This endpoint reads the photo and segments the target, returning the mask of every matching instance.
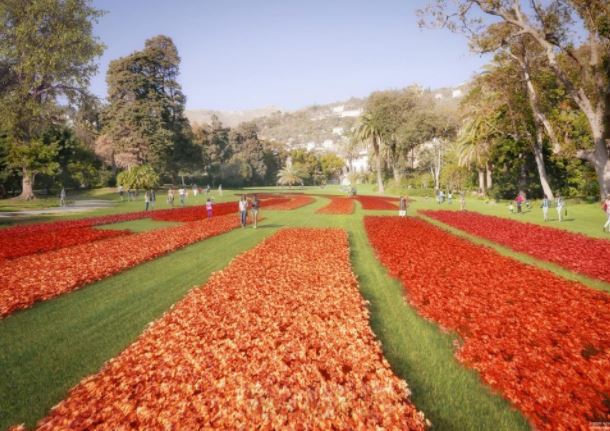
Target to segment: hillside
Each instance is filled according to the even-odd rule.
[[[242,111],[223,111],[201,110],[187,111],[186,115],[192,123],[209,123],[212,114],[216,114],[225,125],[233,127],[244,121],[253,121],[258,125],[260,138],[276,141],[285,144],[289,148],[304,148],[310,150],[340,152],[340,143],[345,141],[349,132],[355,125],[363,110],[366,98],[351,98],[351,99],[323,105],[314,105],[296,111],[288,112],[272,107]],[[429,90],[434,97],[436,104],[456,107],[464,92],[463,86],[453,87]]]

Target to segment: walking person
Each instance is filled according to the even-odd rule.
[[[175,192],[172,186],[170,186],[170,187],[168,190],[167,203],[173,208],[174,206]]]
[[[123,202],[124,198],[124,189],[122,185],[119,185],[118,187],[118,191],[120,198],[121,202]]]
[[[603,227],[604,232],[610,232],[610,195],[607,195],[604,203],[602,207],[607,217],[607,219]]]
[[[150,192],[148,189],[145,193],[145,198],[144,196],[145,204],[145,211],[147,211],[149,210],[150,200]]]
[[[184,208],[186,195],[186,190],[183,185],[178,191],[180,200],[180,206]]]
[[[211,199],[211,198],[208,197],[206,202],[207,218],[212,218],[213,214],[213,203]]]
[[[64,187],[63,186],[60,192],[60,206],[63,207],[66,205],[66,192]]]
[[[517,213],[522,213],[522,205],[524,200],[523,193],[524,192],[520,191],[515,199],[517,209]]]
[[[257,229],[257,220],[259,211],[260,203],[258,199],[256,194],[255,194],[252,201],[251,206],[251,211],[253,222],[253,228]]]
[[[220,184],[218,188],[219,197],[220,196],[224,195],[223,194],[222,188],[222,184]]]
[[[247,223],[247,213],[248,203],[246,197],[246,195],[242,195],[242,196],[239,202],[239,207],[241,226],[243,228],[245,228]]]
[[[460,193],[460,210],[463,211],[465,210],[465,193],[466,192],[462,191]]]
[[[449,191],[447,195],[448,200],[448,204],[452,205],[453,195],[452,191]]]
[[[150,205],[151,209],[154,209],[155,204],[156,200],[156,193],[154,189],[150,189]]]
[[[399,216],[401,217],[405,217],[407,214],[407,199],[403,196],[401,196],[399,202]]]
[[[556,208],[558,216],[559,222],[563,222],[563,211],[565,204],[565,203],[563,199],[560,194],[558,194],[556,200]]]
[[[546,223],[548,220],[548,211],[550,206],[550,202],[547,196],[545,194],[542,201],[542,208],[544,220]]]

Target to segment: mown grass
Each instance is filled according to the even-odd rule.
[[[377,260],[368,242],[362,221],[365,212],[358,205],[354,214],[347,216],[315,215],[315,210],[327,204],[327,199],[319,198],[315,203],[294,211],[262,211],[265,218],[260,229],[240,229],[196,244],[56,299],[38,304],[31,309],[16,313],[0,322],[0,430],[14,423],[26,422],[30,426],[47,413],[50,407],[62,399],[70,388],[86,375],[96,372],[105,361],[115,356],[138,336],[146,326],[184,296],[188,290],[205,282],[211,273],[226,266],[234,256],[250,248],[280,228],[286,226],[338,227],[349,231],[353,266],[359,278],[361,293],[370,302],[371,326],[382,343],[386,357],[397,374],[409,383],[416,406],[426,414],[437,430],[517,430],[530,428],[527,421],[502,398],[482,383],[476,373],[463,367],[454,357],[454,335],[442,332],[437,325],[422,318],[406,301],[403,286],[389,276]],[[141,210],[142,202],[119,204],[115,211]],[[434,207],[436,203],[418,199],[411,209]],[[574,275],[553,265],[549,269],[563,276]],[[236,199],[232,192],[226,191],[221,200]],[[142,227],[152,226],[150,221],[142,220]],[[538,261],[528,258],[528,263],[539,265]],[[161,200],[158,196],[157,207],[163,207]],[[206,198],[199,196],[201,205]]]

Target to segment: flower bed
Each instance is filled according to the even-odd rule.
[[[322,214],[331,214],[335,215],[352,214],[354,209],[354,204],[353,200],[345,197],[339,196],[325,196],[332,201],[327,205],[323,207],[316,211],[317,213]]]
[[[0,237],[0,261],[6,259],[11,259],[37,253],[43,253],[49,251],[109,238],[131,234],[129,231],[113,230],[100,230],[89,227],[79,227],[81,228],[59,229],[52,229],[48,231],[40,231],[30,235],[4,235]]]
[[[272,210],[292,210],[297,209],[310,204],[316,200],[313,197],[304,195],[292,195],[285,198],[277,198],[277,201],[263,201],[264,204],[263,207]]]
[[[399,210],[397,205],[398,199],[396,198],[377,196],[367,196],[363,195],[354,197],[354,199],[358,200],[364,210]]]
[[[192,291],[170,311],[154,323],[132,344],[116,358],[108,362],[99,373],[83,380],[38,425],[43,430],[104,428],[109,429],[381,429],[420,430],[425,428],[423,417],[408,400],[407,385],[393,374],[368,324],[368,313],[350,266],[347,234],[343,231],[326,229],[290,229],[279,232],[255,248],[235,258],[228,267],[212,276],[206,285]]]
[[[523,253],[530,255],[536,258],[554,263],[576,272],[605,281],[610,283],[610,241],[602,239],[597,239],[566,231],[492,216],[487,216],[473,212],[435,211],[425,211],[424,214],[449,225]]]
[[[37,301],[45,300],[79,288],[86,284],[93,282],[198,241],[231,230],[239,225],[238,217],[224,216],[148,232],[106,239],[48,252],[43,254],[26,256],[0,262],[0,319],[19,309],[28,308]]]
[[[463,341],[456,356],[467,365],[479,371],[484,381],[499,391],[525,413],[538,430],[587,429],[589,421],[610,421],[608,398],[610,390],[610,295],[558,277],[551,273],[500,255],[494,251],[454,236],[420,220],[389,217],[365,217],[365,225],[370,241],[382,262],[405,286],[409,301],[423,315],[458,333]]]

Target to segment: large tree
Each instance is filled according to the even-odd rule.
[[[592,136],[593,148],[579,148],[575,155],[592,163],[596,172],[602,196],[610,194],[610,5],[607,0],[551,0],[543,2],[539,0],[460,0],[451,3],[446,0],[436,0],[427,8],[437,23],[456,29],[465,30],[475,44],[480,40],[495,34],[500,35],[503,41],[523,39],[536,45],[543,52],[549,67],[564,87],[567,95],[583,113],[586,118]],[[585,35],[586,42],[580,43],[579,37]]]
[[[184,148],[189,146],[190,125],[184,114],[186,99],[177,80],[180,61],[177,49],[172,40],[168,36],[159,35],[147,40],[143,51],[137,51],[128,56],[111,61],[107,75],[109,105],[104,116],[104,133],[113,143],[117,163],[123,167],[150,164],[159,172],[169,174],[179,166],[181,160],[187,159],[191,153]]]
[[[1,0],[0,6],[0,129],[4,129],[10,143],[8,153],[13,168],[18,170],[22,178],[22,190],[20,198],[29,199],[34,198],[33,189],[37,173],[53,173],[56,167],[53,144],[47,145],[41,137],[47,130],[64,123],[64,111],[58,104],[58,100],[70,104],[77,104],[86,94],[90,77],[98,70],[94,60],[102,54],[104,47],[93,35],[92,26],[102,12],[90,6],[89,0]]]

